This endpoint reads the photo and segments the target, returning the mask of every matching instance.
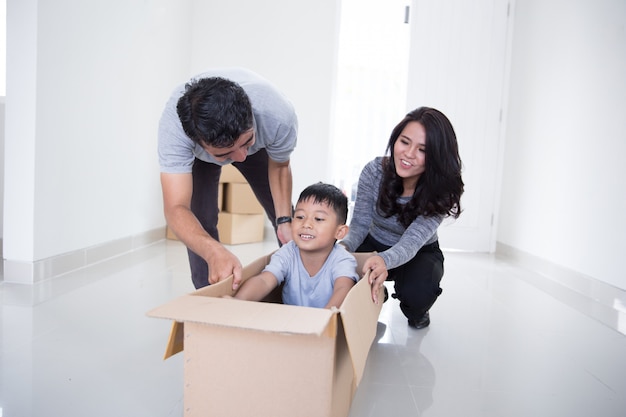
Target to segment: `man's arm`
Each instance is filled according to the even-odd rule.
[[[330,299],[325,308],[329,308],[334,307],[339,308],[342,303],[350,290],[355,284],[354,280],[348,277],[338,277],[335,281],[333,293]]]
[[[161,180],[165,218],[168,225],[176,235],[187,247],[207,261],[209,268],[209,283],[213,284],[229,276],[234,275],[233,287],[238,286],[241,280],[241,264],[237,257],[225,248],[221,243],[214,239],[206,232],[190,209],[193,186],[192,173],[176,174],[161,173]]]
[[[285,216],[292,217],[292,175],[290,167],[290,161],[282,162],[277,162],[269,158],[268,163],[268,178],[275,209],[275,213],[277,218]],[[282,243],[286,243],[292,239],[291,234],[291,223],[284,223],[278,226],[278,237]]]

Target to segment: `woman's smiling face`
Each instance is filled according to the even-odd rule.
[[[394,144],[393,151],[396,172],[404,181],[413,184],[413,190],[420,176],[425,170],[426,156],[425,152],[426,148],[426,133],[422,124],[415,121],[411,121],[404,128]]]

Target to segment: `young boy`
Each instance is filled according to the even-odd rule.
[[[250,278],[241,285],[234,298],[257,301],[262,299],[284,281],[282,293],[284,304],[328,308],[340,306],[348,292],[359,278],[356,269],[357,263],[354,257],[336,242],[347,234],[348,228],[346,224],[348,208],[347,198],[337,187],[321,182],[307,187],[300,195],[294,213],[292,224],[292,240],[283,246],[272,255],[270,262],[260,274]]]

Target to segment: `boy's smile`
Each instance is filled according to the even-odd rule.
[[[315,202],[313,197],[297,203],[292,224],[292,238],[301,250],[308,251],[326,250],[334,244],[337,238],[341,225],[338,224],[337,216],[335,212],[328,204],[321,202]]]

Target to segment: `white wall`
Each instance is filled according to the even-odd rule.
[[[176,85],[210,66],[242,65],[257,71],[278,85],[294,104],[300,117],[299,145],[293,159],[294,195],[311,182],[328,179],[327,163],[338,10],[336,2],[327,0],[305,5],[285,0],[266,1],[138,0],[8,0],[8,27],[6,171],[4,206],[4,257],[9,263],[30,264],[115,241],[164,226],[156,149],[157,123],[165,101]]]
[[[3,205],[4,197],[4,152],[5,112],[5,100],[3,95],[0,99],[0,243],[4,234],[3,227],[4,222],[2,221],[4,213],[4,203]],[[0,256],[2,253],[2,249],[0,246]]]
[[[156,128],[161,109],[174,83],[184,76],[189,66],[190,2],[177,0],[132,1],[122,0],[91,1],[73,0],[8,0],[7,96],[6,100],[4,258],[11,261],[31,262],[144,232],[164,225],[156,153]]]
[[[294,195],[311,182],[326,179],[337,17],[336,3],[331,0],[305,4],[280,0],[271,3],[246,0],[227,2],[192,0],[92,0],[8,0],[8,25],[4,213],[4,258],[32,262],[164,226],[156,154],[156,126],[162,106],[173,87],[191,75],[213,65],[244,65],[274,81],[292,100],[300,116],[300,141],[294,156]],[[626,251],[625,182],[626,168],[620,157],[625,154],[626,93],[623,75],[626,71],[625,3],[621,0],[523,0],[516,3],[512,70],[498,242],[626,289],[626,274],[621,273],[621,255]]]
[[[7,1],[7,95],[5,109],[4,207],[3,233],[3,257],[20,261],[32,260],[34,252],[34,171],[35,128],[36,76],[37,21],[37,0],[15,1]]]
[[[623,160],[626,152],[626,3],[622,0],[523,0],[516,4],[510,95],[498,241],[563,267],[625,289],[626,281],[622,260],[626,249],[626,165]]]
[[[292,156],[292,170],[294,179],[293,196],[294,201],[303,189],[316,181],[330,181],[329,147],[332,93],[335,74],[339,16],[339,2],[328,0],[304,3],[288,0],[260,1],[256,0],[209,1],[195,0],[194,5],[192,75],[214,66],[243,66],[258,72],[277,86],[294,105],[299,119],[298,145]]]

